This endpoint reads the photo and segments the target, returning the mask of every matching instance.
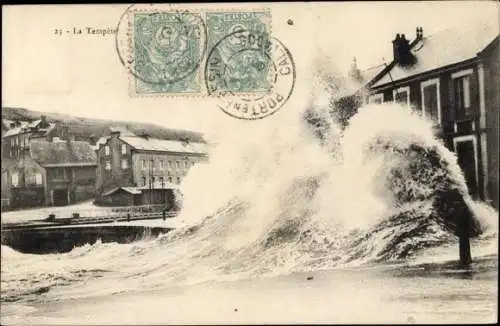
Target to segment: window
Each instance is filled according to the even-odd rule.
[[[64,169],[62,168],[53,168],[55,169],[51,169],[47,170],[47,173],[50,173],[49,179],[50,178],[57,180],[64,180]]]
[[[168,182],[171,183],[173,182],[172,178],[170,175],[168,178]]]
[[[17,172],[14,172],[12,175],[12,185],[14,186],[18,186],[19,181],[19,177]]]
[[[146,176],[142,176],[142,186],[146,186],[147,180]]]
[[[122,169],[127,169],[128,167],[128,160],[126,159],[122,159],[121,164]]]
[[[422,113],[424,117],[427,117],[435,121],[440,122],[441,120],[440,104],[439,87],[440,87],[439,78],[435,78],[421,83],[422,105]]]
[[[156,177],[154,176],[152,176],[151,179],[151,184],[154,185],[155,185],[156,181]]]
[[[164,160],[160,160],[160,168],[163,169],[164,169]]]
[[[454,101],[457,117],[459,119],[464,119],[472,114],[471,101],[471,81],[472,69],[468,69],[454,74],[452,74],[453,86],[453,91]]]
[[[127,153],[127,148],[125,144],[122,144],[121,147],[121,151],[122,155],[126,155]]]
[[[35,176],[35,182],[37,185],[41,185],[42,183],[42,174],[40,173],[36,173]]]
[[[110,155],[110,149],[109,145],[105,145],[105,155]]]
[[[176,161],[176,168],[179,169],[180,169],[180,162],[178,161]]]
[[[11,147],[14,147],[15,145],[14,138],[11,138]]]
[[[403,87],[401,88],[395,89],[393,92],[393,98],[395,103],[399,103],[408,105],[409,107],[410,103],[410,91],[409,87]]]
[[[105,169],[109,171],[110,169],[111,171],[111,165],[110,161],[106,161],[105,164]]]
[[[383,93],[378,93],[380,94],[374,94],[369,96],[368,101],[371,104],[382,104],[383,102]]]
[[[186,160],[184,163],[185,168],[187,169],[189,166],[189,161]]]
[[[151,158],[149,167],[152,169],[154,168],[154,160],[152,159]]]
[[[164,178],[162,175],[161,177],[159,177],[160,182],[162,189],[164,186]]]
[[[142,169],[146,169],[146,161],[145,160],[141,160]]]
[[[181,181],[180,177],[177,177],[176,180],[177,184],[180,184],[181,182]]]
[[[172,160],[171,162],[169,159],[168,163],[168,167],[170,170],[173,166]]]

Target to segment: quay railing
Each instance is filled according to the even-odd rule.
[[[121,221],[145,219],[170,218],[176,216],[178,212],[174,210],[166,210],[164,205],[158,205],[125,206],[119,207],[109,207],[85,209],[74,210],[70,211],[65,209],[65,214],[57,214],[53,213],[48,216],[47,220],[50,221],[65,220],[71,224],[94,223],[99,223],[117,221]],[[68,212],[72,213],[68,216]]]

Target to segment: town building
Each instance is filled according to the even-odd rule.
[[[15,208],[35,206],[61,206],[92,198],[95,192],[94,190],[96,174],[96,155],[89,143],[81,141],[62,140],[56,137],[51,142],[43,138],[36,138],[20,143],[22,146],[16,144],[15,150],[2,158],[2,201],[10,208]]]
[[[114,131],[105,142],[100,144],[97,153],[98,164],[96,189],[97,193],[97,201],[105,204],[118,203],[132,205],[158,203],[163,203],[170,194],[161,189],[175,189],[185,176],[193,165],[201,161],[207,161],[206,144],[201,142],[192,142],[187,139],[179,140],[167,140],[152,138],[147,135],[136,136],[124,135],[119,131]]]
[[[452,28],[424,37],[423,28],[418,27],[415,39],[410,42],[404,34],[397,34],[393,42],[393,60],[379,70],[371,80],[364,82],[363,96],[365,103],[399,102],[435,121],[436,133],[441,137],[448,148],[456,153],[459,165],[462,169],[470,192],[472,196],[489,202],[498,210],[499,206],[498,197],[498,159],[499,149],[498,144],[500,99],[499,38],[498,29],[486,22],[461,28]]]

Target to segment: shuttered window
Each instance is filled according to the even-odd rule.
[[[460,120],[461,119],[468,117],[472,115],[471,102],[471,88],[470,75],[465,75],[467,76],[462,76],[454,79],[454,100],[457,116]]]
[[[423,116],[431,119],[437,122],[441,121],[440,103],[439,90],[439,79],[437,78],[426,81],[421,84],[422,100],[423,108],[422,112]]]

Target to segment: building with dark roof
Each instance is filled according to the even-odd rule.
[[[393,60],[377,72],[371,80],[364,85],[364,103],[399,102],[435,121],[436,132],[441,137],[448,148],[456,153],[458,162],[462,169],[471,195],[489,202],[498,210],[499,206],[498,199],[498,159],[499,149],[498,144],[500,99],[499,36],[498,27],[486,21],[461,28],[451,28],[426,37],[422,28],[418,27],[415,39],[411,41],[407,39],[404,34],[397,34],[393,42]]]
[[[2,186],[7,192],[4,198],[4,189],[2,189],[2,199],[8,200],[11,207],[44,206],[61,206],[92,198],[95,192],[96,168],[96,153],[88,142],[54,139],[50,141],[42,138],[30,140],[14,157],[7,156],[2,158]]]
[[[185,139],[181,140],[168,140],[152,138],[145,134],[138,136],[122,135],[120,131],[115,131],[100,144],[96,152],[98,161],[96,191],[98,196],[98,201],[102,200],[101,196],[105,194],[108,196],[115,193],[114,189],[121,188],[120,193],[127,193],[126,189],[146,188],[151,190],[156,189],[175,188],[182,180],[192,166],[196,163],[207,160],[207,149],[205,143]],[[143,198],[140,204],[148,204],[147,198]],[[151,203],[161,203],[160,199],[155,200],[151,199]]]

